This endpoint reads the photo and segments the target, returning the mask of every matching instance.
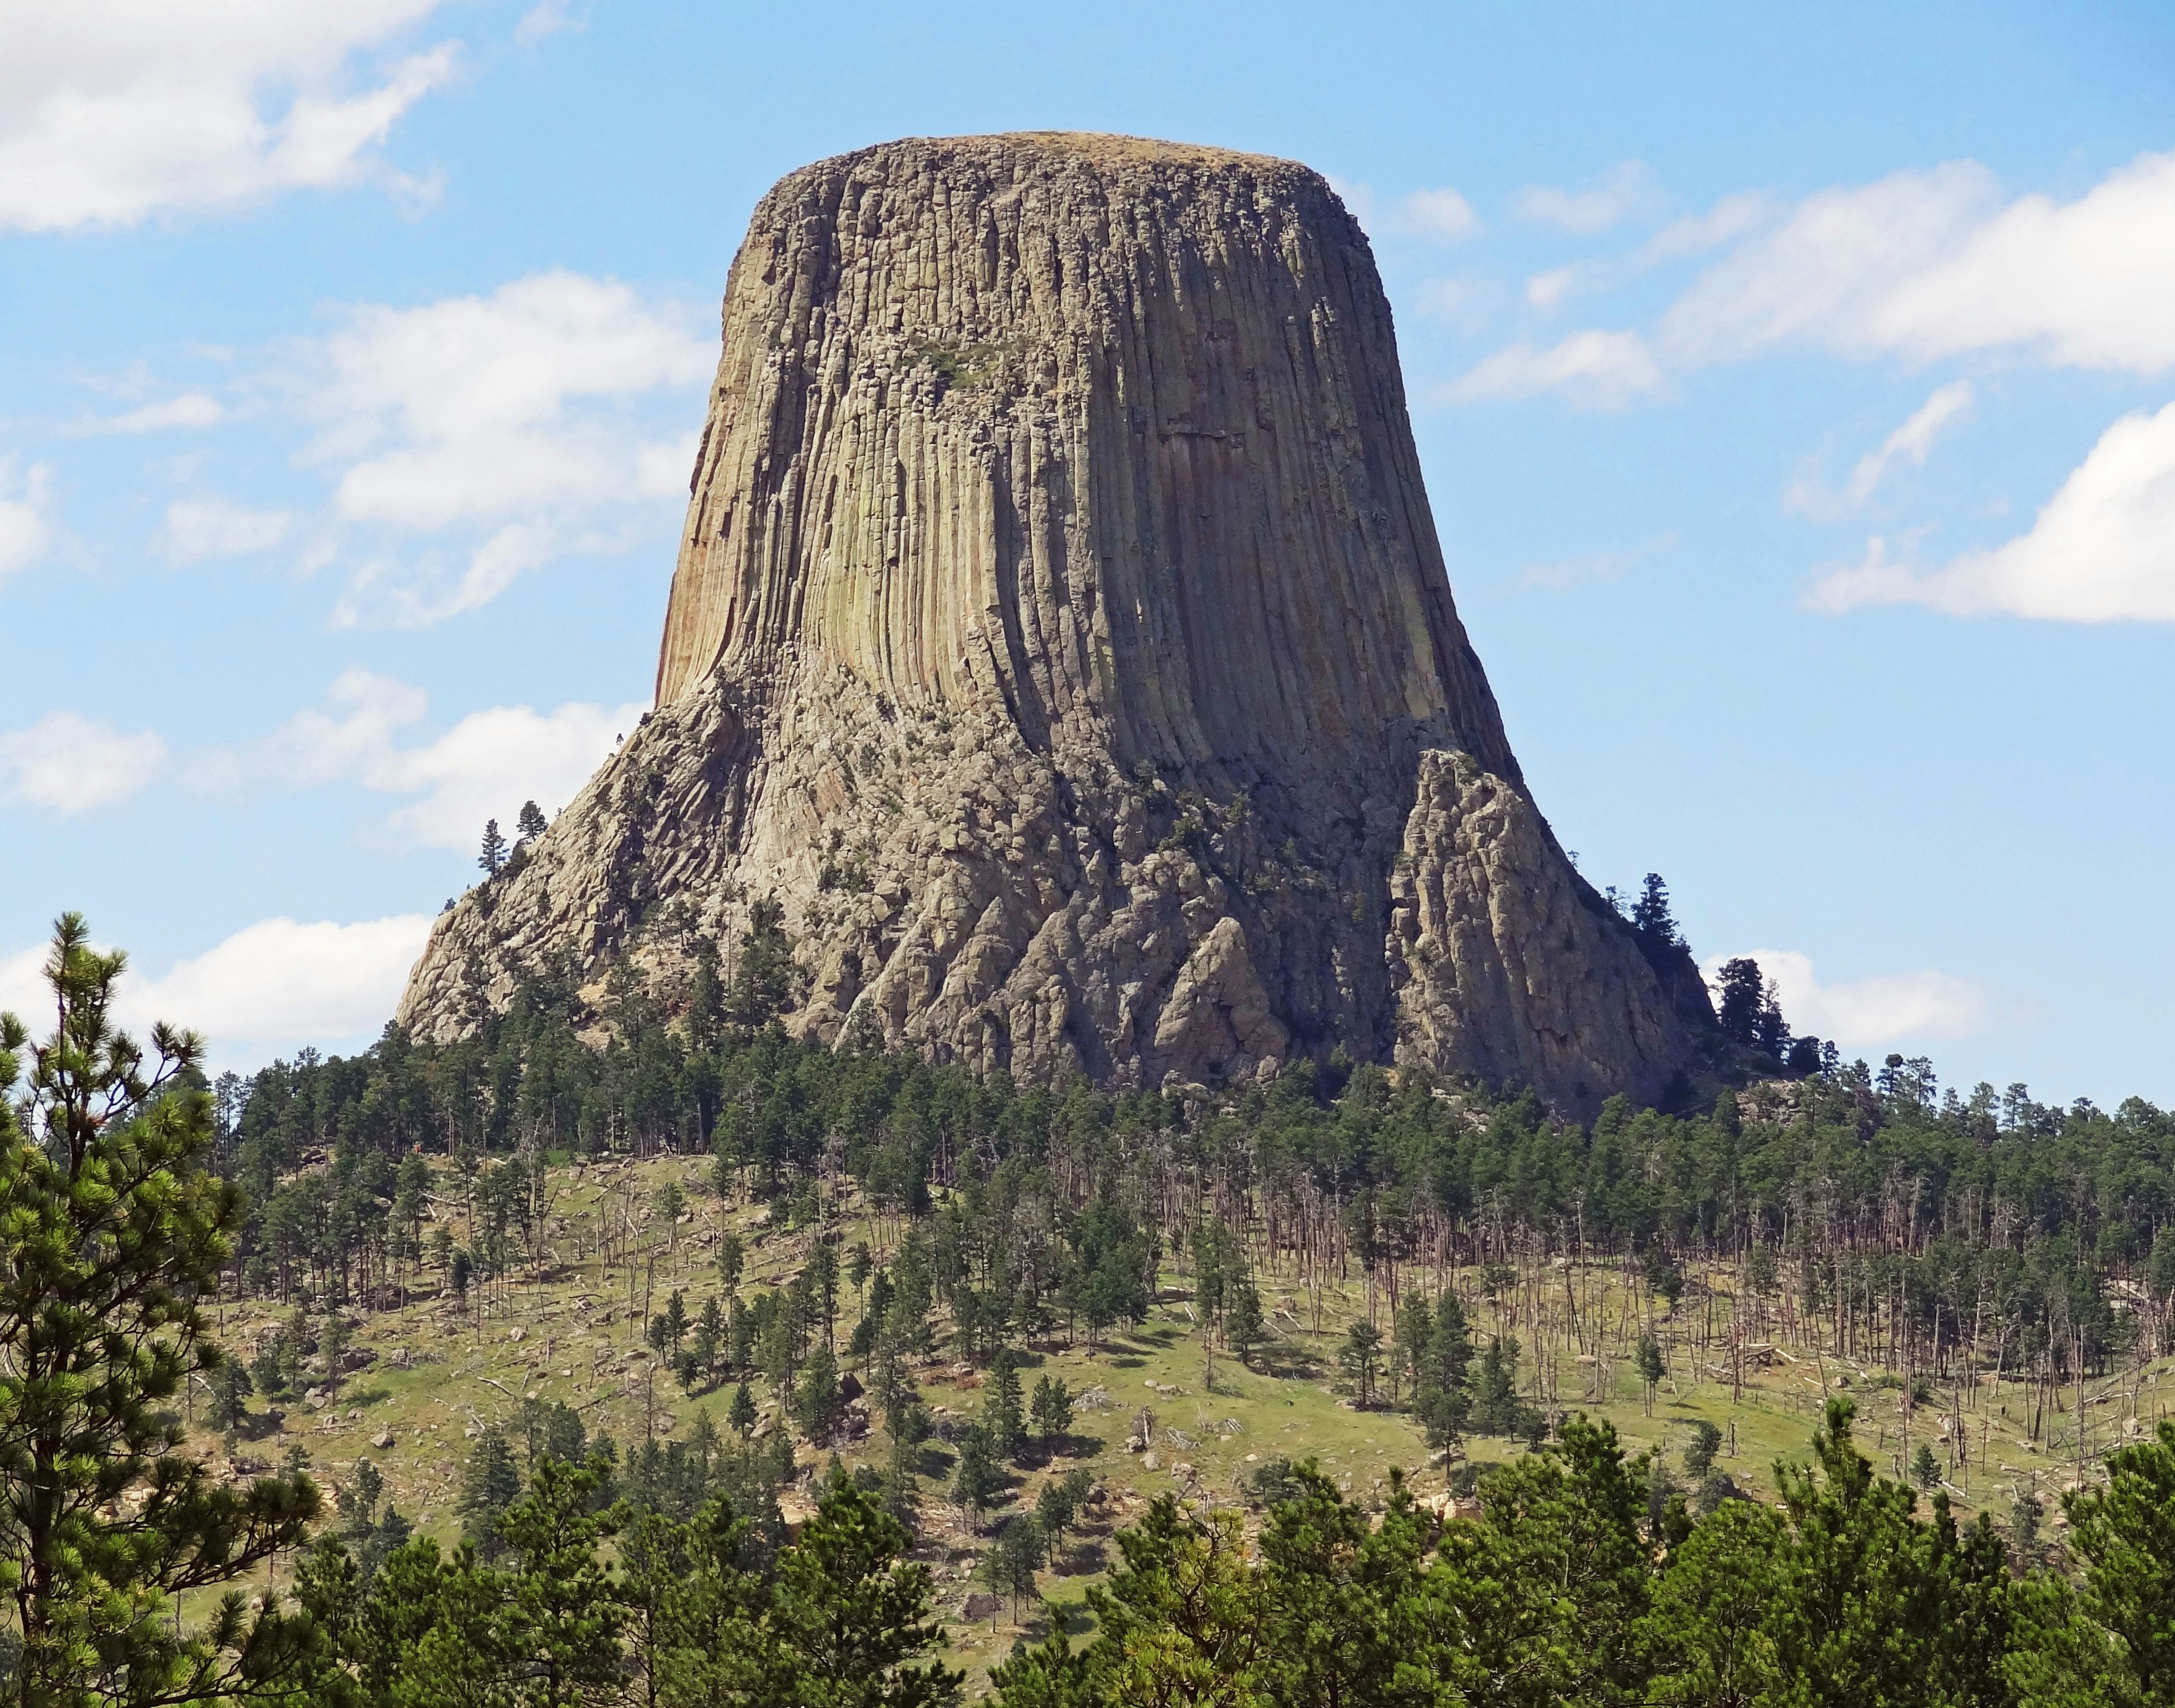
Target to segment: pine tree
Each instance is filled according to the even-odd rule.
[[[1069,1478],[1051,1478],[1044,1483],[1037,1496],[1034,1513],[1050,1556],[1050,1563],[1055,1566],[1066,1532],[1071,1528],[1078,1512],[1077,1500]]]
[[[722,1288],[728,1298],[736,1295],[744,1268],[746,1251],[745,1244],[737,1234],[729,1229],[719,1235],[715,1251],[715,1263]]]
[[[960,1430],[956,1440],[957,1458],[952,1493],[952,1500],[968,1516],[970,1521],[978,1520],[1001,1485],[996,1445],[986,1424],[971,1422]]]
[[[1337,1350],[1338,1365],[1353,1382],[1357,1406],[1364,1411],[1373,1404],[1376,1376],[1380,1367],[1380,1331],[1363,1318],[1350,1324],[1344,1345]]]
[[[749,1383],[743,1380],[738,1384],[727,1412],[727,1423],[746,1440],[749,1438],[757,1420],[757,1410]]]
[[[1672,913],[1666,886],[1659,873],[1648,872],[1645,877],[1641,895],[1633,903],[1630,919],[1634,926],[1663,947],[1680,947],[1683,941]]]
[[[1062,1379],[1044,1374],[1035,1385],[1031,1406],[1033,1423],[1043,1440],[1045,1451],[1055,1451],[1056,1443],[1070,1432],[1074,1413],[1072,1397],[1067,1385]]]
[[[1635,1360],[1635,1367],[1642,1382],[1645,1410],[1647,1416],[1652,1415],[1654,1394],[1657,1387],[1666,1374],[1664,1361],[1659,1345],[1652,1335],[1642,1335],[1637,1344]]]
[[[19,1092],[19,1057],[29,1035],[14,1015],[0,1015],[0,1215],[8,1258],[0,1269],[0,1552],[16,1612],[14,1692],[24,1703],[195,1702],[252,1688],[246,1673],[279,1670],[279,1651],[299,1630],[275,1609],[228,1594],[204,1624],[187,1628],[175,1610],[177,1596],[244,1576],[278,1551],[297,1546],[320,1506],[316,1488],[303,1474],[225,1488],[182,1453],[178,1402],[184,1384],[223,1364],[198,1301],[212,1294],[241,1220],[241,1194],[201,1167],[215,1138],[211,1098],[200,1087],[201,1041],[160,1024],[150,1033],[156,1065],[111,1023],[111,1006],[126,957],[93,951],[80,915],[59,919],[45,970],[57,1025]]]
[[[990,1391],[984,1403],[984,1418],[995,1452],[1004,1459],[1015,1459],[1025,1445],[1027,1437],[1021,1384],[1017,1367],[1010,1353],[1001,1350],[992,1367]]]
[[[836,1429],[842,1404],[836,1359],[828,1347],[819,1346],[811,1353],[797,1392],[797,1417],[804,1436],[818,1446],[828,1444]]]
[[[240,1360],[228,1355],[210,1372],[208,1385],[211,1396],[208,1418],[213,1429],[222,1433],[238,1429],[246,1418],[246,1401],[255,1387],[249,1369]]]
[[[751,904],[749,925],[741,938],[728,1006],[732,1020],[743,1028],[757,1030],[792,1006],[795,999],[798,975],[792,957],[792,940],[784,929],[784,909],[773,897],[765,897]]]
[[[1241,1275],[1233,1282],[1223,1324],[1224,1341],[1244,1367],[1248,1364],[1252,1348],[1266,1341],[1266,1332],[1258,1292],[1251,1277]]]
[[[545,817],[535,801],[530,799],[523,804],[517,819],[517,828],[519,842],[525,844],[544,833],[548,827]]]
[[[494,1425],[483,1429],[464,1465],[460,1488],[454,1509],[463,1518],[463,1537],[486,1561],[496,1559],[502,1548],[497,1520],[520,1494],[520,1477],[504,1434]]]
[[[507,844],[495,819],[487,820],[482,838],[478,863],[488,879],[496,878],[505,866],[508,852]]]
[[[1017,1620],[1021,1597],[1034,1595],[1037,1573],[1050,1546],[1033,1515],[1023,1513],[1009,1521],[991,1551],[993,1586],[999,1592],[1010,1594],[1014,1619]]]
[[[1765,998],[1765,982],[1757,962],[1744,957],[1727,960],[1720,968],[1717,1017],[1722,1031],[1733,1041],[1749,1048],[1755,1044]]]

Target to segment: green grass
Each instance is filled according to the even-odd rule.
[[[321,1409],[287,1400],[280,1428],[271,1429],[263,1398],[251,1402],[260,1432],[240,1442],[237,1461],[271,1467],[299,1442],[323,1483],[341,1483],[361,1456],[377,1461],[393,1501],[421,1533],[452,1540],[460,1465],[473,1434],[491,1423],[512,1424],[520,1394],[575,1406],[591,1434],[610,1431],[626,1450],[653,1423],[659,1434],[684,1434],[701,1406],[721,1424],[730,1388],[692,1400],[661,1370],[652,1391],[642,1308],[660,1309],[674,1287],[684,1289],[692,1316],[717,1288],[709,1236],[730,1224],[749,1242],[743,1292],[786,1282],[805,1259],[807,1233],[761,1232],[762,1212],[721,1205],[696,1163],[668,1158],[605,1172],[565,1170],[547,1240],[561,1258],[540,1277],[490,1290],[480,1319],[426,1288],[408,1306],[366,1317],[353,1340],[377,1361],[343,1379]],[[1324,1288],[1316,1335],[1306,1294],[1280,1276],[1261,1277],[1264,1304],[1283,1331],[1249,1369],[1218,1348],[1212,1387],[1185,1277],[1170,1270],[1147,1320],[1089,1350],[1058,1342],[1029,1354],[1027,1387],[1044,1370],[1103,1400],[1078,1411],[1073,1454],[1016,1468],[1012,1500],[1030,1506],[1042,1480],[1085,1463],[1109,1495],[1042,1592],[1073,1607],[1115,1555],[1109,1537],[1159,1493],[1229,1505],[1248,1467],[1275,1456],[1312,1459],[1356,1501],[1375,1503],[1400,1467],[1422,1496],[1442,1492],[1446,1475],[1410,1417],[1384,1410],[1357,1411],[1334,1380],[1334,1348],[1366,1300],[1359,1283]],[[1688,1358],[1646,1412],[1628,1361],[1617,1364],[1611,1393],[1585,1401],[1588,1371],[1566,1355],[1557,1370],[1559,1403],[1611,1422],[1629,1451],[1659,1448],[1673,1465],[1699,1418],[1735,1436],[1716,1465],[1758,1498],[1772,1499],[1774,1461],[1802,1460],[1836,1375],[1851,1375],[1861,1449],[1890,1475],[1900,1448],[1901,1394],[1843,1365],[1781,1362],[1753,1375],[1736,1403],[1726,1382],[1690,1380]],[[1038,1611],[1016,1626],[1007,1602],[993,1623],[957,1617],[990,1538],[962,1523],[933,1478],[922,1488],[927,1531],[919,1553],[935,1570],[955,1662],[968,1668],[974,1689],[1020,1635],[1044,1629]],[[571,1257],[574,1226],[632,1180],[643,1205],[673,1176],[686,1188],[691,1219],[670,1232],[654,1223],[643,1236],[655,1254],[631,1268]],[[2004,1511],[2020,1478],[2057,1489],[2074,1474],[2074,1456],[2024,1445],[2024,1396],[2010,1391],[2010,1421],[1994,1412],[1991,1456],[2015,1471],[1972,1472],[1958,1510],[1966,1518],[1982,1500]],[[927,1402],[963,1417],[979,1411],[979,1376],[957,1379],[941,1346],[921,1381]],[[222,1340],[245,1355],[285,1313],[255,1303],[222,1309]],[[2148,1425],[2175,1396],[2175,1360],[2146,1369],[2137,1412]],[[1125,1445],[1142,1406],[1156,1413],[1155,1467]],[[888,1458],[881,1431],[838,1450],[849,1466]],[[1515,1444],[1482,1438],[1464,1443],[1464,1456],[1481,1463],[1511,1457]],[[2092,1407],[2096,1444],[2115,1440],[2117,1407]],[[216,1465],[225,1461],[219,1440],[199,1427],[194,1445]],[[842,1348],[852,1326],[854,1289],[843,1285]],[[2093,1394],[2128,1393],[2128,1375],[2094,1384]],[[1914,1440],[1935,1439],[1931,1411],[1922,1407]],[[1475,1339],[1484,1339],[1494,1320],[1486,1306],[1474,1313]],[[843,1228],[848,1244],[874,1231],[858,1219]],[[393,1349],[406,1348],[411,1368],[394,1368]],[[803,1445],[804,1467],[829,1456]],[[932,1442],[930,1469],[950,1456]]]

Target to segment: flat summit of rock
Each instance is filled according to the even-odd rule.
[[[1581,1110],[1619,1090],[1651,1098],[1697,1060],[1711,1013],[1690,960],[1641,940],[1572,869],[1526,790],[1485,676],[1459,621],[1413,443],[1389,310],[1364,234],[1323,179],[1294,162],[1135,138],[1035,133],[885,143],[789,173],[759,203],[726,285],[721,344],[660,649],[656,709],[512,872],[475,890],[438,923],[399,1016],[428,1037],[460,1036],[544,970],[593,984],[623,961],[671,1001],[705,939],[731,959],[758,911],[781,916],[798,968],[784,1019],[805,1037],[898,1048],[1044,1081],[1213,1087],[1335,1050],[1525,1082]]]

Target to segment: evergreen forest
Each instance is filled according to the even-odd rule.
[[[2162,1401],[2175,1289],[2175,1119],[2145,1103],[2046,1108],[2022,1087],[1942,1088],[1928,1061],[1851,1062],[1788,1033],[1752,971],[1737,1024],[1765,1070],[1696,1105],[1561,1119],[1530,1094],[1331,1058],[1226,1093],[1111,1096],[794,1041],[777,1024],[792,946],[764,915],[730,957],[698,952],[682,989],[538,977],[469,1040],[428,1046],[392,1028],[367,1052],[205,1079],[201,1040],[162,1026],[138,1045],[111,1018],[122,962],[66,917],[52,946],[52,1030],[0,1022],[0,1472],[8,1689],[26,1704],[507,1705],[1060,1704],[2175,1703],[2175,1430]],[[962,1647],[974,1626],[1004,1623],[1009,1646]]]

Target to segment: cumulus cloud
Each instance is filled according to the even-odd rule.
[[[1966,379],[1941,386],[1883,442],[1879,448],[1859,459],[1841,493],[1826,492],[1809,471],[1801,474],[1784,496],[1785,507],[1809,516],[1828,518],[1864,507],[1895,469],[1905,464],[1923,468],[1938,439],[1950,426],[1968,417],[1976,404],[1976,390]]]
[[[2151,415],[2129,415],[2109,427],[2025,533],[1996,549],[1964,553],[1939,569],[1924,572],[1892,556],[1884,539],[1873,538],[1861,562],[1822,577],[1808,596],[1814,608],[1837,612],[1859,605],[1912,603],[1961,615],[1994,613],[2071,621],[2175,621],[2175,404]]]
[[[1798,952],[1755,948],[1744,952],[1776,984],[1781,1009],[1794,1032],[1831,1039],[1842,1047],[1877,1047],[1908,1040],[1960,1038],[1972,1034],[1983,1022],[1984,995],[1969,982],[1936,970],[1874,976],[1826,984],[1818,980],[1811,958]],[[1702,964],[1708,983],[1718,991],[1721,966],[1733,957],[1716,957]]]
[[[432,920],[426,914],[406,914],[358,923],[302,922],[282,916],[254,923],[155,977],[127,979],[119,1007],[127,1023],[144,1028],[151,1019],[165,1019],[203,1033],[220,1055],[236,1049],[270,1055],[303,1044],[366,1044],[391,1017],[410,970],[425,945]]]
[[[1439,394],[1453,402],[1524,398],[1550,391],[1559,391],[1576,406],[1599,409],[1619,408],[1638,397],[1661,390],[1663,376],[1643,339],[1634,331],[1586,330],[1575,333],[1548,350],[1521,343],[1492,355]]]
[[[181,567],[214,558],[251,554],[270,550],[286,537],[293,519],[290,512],[253,510],[212,494],[177,500],[168,506],[159,540],[160,549],[169,561]]]
[[[1626,160],[1610,169],[1592,187],[1576,191],[1545,186],[1530,186],[1517,192],[1512,205],[1521,219],[1576,235],[1591,235],[1607,230],[1632,214],[1650,209],[1659,201],[1659,192],[1647,168],[1637,160]]]
[[[135,795],[153,778],[166,757],[165,743],[153,731],[130,733],[70,712],[54,712],[19,730],[0,731],[0,804],[35,807],[65,816],[119,804]]]
[[[1741,247],[1696,280],[1665,315],[1662,345],[1683,361],[1724,360],[1791,341],[1815,342],[1848,355],[1889,354],[1914,362],[1983,350],[2011,350],[2047,364],[2156,375],[2175,361],[2175,154],[2142,156],[2069,203],[2037,194],[2003,203],[1994,176],[1972,161],[1893,174],[1869,185],[1831,189],[1805,198],[1771,231]]]
[[[292,188],[338,187],[374,178],[399,188],[415,187],[374,155],[401,115],[453,73],[456,50],[443,43],[355,77],[351,63],[434,12],[441,0],[346,0],[339,6],[295,5],[289,0],[226,0],[216,6],[176,6],[160,0],[73,0],[71,4],[10,8],[0,65],[0,228],[38,231],[132,225],[158,212],[227,207]]]
[[[51,516],[51,469],[48,464],[34,464],[19,478],[13,458],[0,457],[0,578],[35,563],[52,543],[53,529]]]
[[[556,271],[513,281],[487,296],[458,297],[405,310],[372,304],[353,308],[343,329],[301,352],[295,379],[300,407],[319,427],[310,458],[336,471],[332,510],[339,524],[430,545],[421,551],[398,544],[366,556],[342,603],[342,621],[421,627],[490,601],[522,573],[567,552],[613,549],[612,512],[679,493],[693,448],[686,435],[644,435],[632,409],[646,395],[697,387],[714,366],[714,352],[685,316],[643,300],[619,282]]]
[[[366,1044],[390,1018],[410,970],[427,938],[431,919],[412,914],[351,924],[273,918],[247,925],[198,956],[181,960],[160,974],[147,975],[135,964],[122,977],[117,998],[116,1019],[141,1036],[159,1019],[204,1033],[216,1059],[261,1058],[306,1045]],[[0,1010],[13,1011],[38,1035],[50,1028],[51,998],[42,974],[48,949],[41,944],[0,956]]]
[[[303,711],[262,742],[199,756],[190,777],[199,787],[238,786],[262,780],[299,788],[348,782],[377,793],[414,797],[388,816],[389,828],[406,843],[467,851],[475,846],[487,817],[510,826],[523,801],[533,800],[549,813],[569,800],[648,708],[632,703],[610,708],[573,702],[544,713],[525,706],[491,708],[467,715],[432,741],[404,742],[404,737],[428,714],[428,694],[388,677],[354,669],[334,681],[324,706]]]

